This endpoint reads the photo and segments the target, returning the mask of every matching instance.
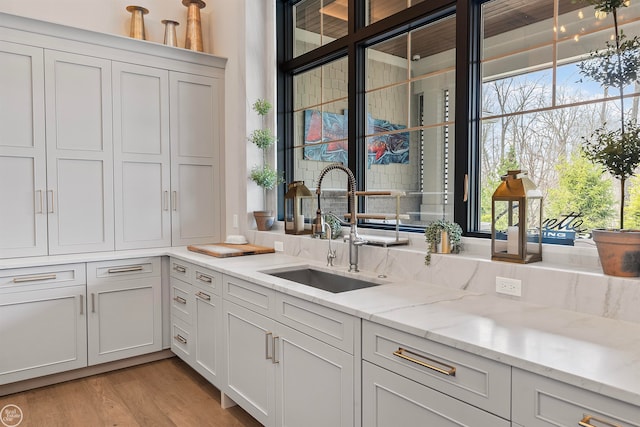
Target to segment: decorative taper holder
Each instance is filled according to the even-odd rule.
[[[180,24],[176,21],[170,20],[162,20],[161,23],[165,25],[164,38],[163,42],[165,45],[177,47],[176,27]]]
[[[137,39],[146,40],[146,37],[143,16],[149,13],[149,10],[143,7],[131,5],[126,7],[126,10],[132,14],[131,18],[130,31],[130,37]]]
[[[205,2],[201,0],[183,0],[182,4],[188,7],[187,18],[186,38],[185,43],[185,49],[188,49],[196,51],[203,52],[202,32],[200,10],[206,6]]]

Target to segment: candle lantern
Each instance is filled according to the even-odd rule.
[[[521,263],[528,263],[542,260],[542,194],[528,177],[526,171],[514,170],[501,177],[502,181],[492,196],[492,225],[491,246],[492,260],[497,260]]]
[[[305,205],[313,203],[313,196],[309,189],[305,186],[303,181],[294,181],[288,185],[288,190],[285,196],[285,234],[312,234],[311,226],[305,229],[305,211],[309,217],[311,211],[311,207]]]

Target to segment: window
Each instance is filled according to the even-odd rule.
[[[339,162],[349,167],[356,175],[359,190],[373,193],[359,199],[359,212],[364,213],[361,225],[384,228],[404,227],[422,230],[430,221],[445,217],[453,220],[453,201],[455,137],[455,17],[453,9],[430,11],[424,1],[357,1],[367,25],[344,34],[349,19],[347,0],[324,1],[306,0],[291,5],[293,25],[290,60],[285,63],[291,83],[290,111],[291,125],[286,147],[287,181],[302,180],[309,188],[317,186],[318,173],[330,163]],[[348,212],[345,175],[339,171],[330,171],[322,182],[322,209],[344,219]],[[314,216],[311,207],[304,217]],[[387,21],[401,15],[399,21]]]
[[[330,162],[343,162],[356,174],[359,190],[388,192],[399,197],[360,197],[358,211],[382,215],[360,221],[365,226],[390,229],[397,224],[393,215],[398,208],[401,228],[420,231],[434,219],[444,218],[457,221],[468,235],[489,237],[491,214],[491,196],[507,169],[524,169],[543,192],[545,226],[576,233],[568,239],[590,237],[591,227],[615,226],[620,203],[617,182],[580,155],[581,140],[604,122],[614,121],[620,114],[616,96],[580,74],[579,64],[613,37],[613,20],[595,12],[586,0],[509,0],[432,2],[413,0],[305,0],[283,2],[279,10],[293,29],[281,45],[282,76],[279,103],[284,114],[281,155],[286,161],[287,181],[302,180],[311,188],[320,170]],[[323,181],[323,208],[342,216],[347,208],[344,177],[335,173]],[[630,179],[627,186],[627,227],[640,227],[640,179]],[[619,21],[624,34],[635,35],[640,31],[640,2],[632,0],[620,13]],[[640,84],[624,88],[626,117],[639,117]],[[545,243],[574,243],[551,239]]]

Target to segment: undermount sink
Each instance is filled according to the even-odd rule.
[[[263,272],[269,275],[277,277],[323,290],[334,293],[339,293],[376,286],[383,284],[332,273],[307,267],[304,268],[270,272]]]

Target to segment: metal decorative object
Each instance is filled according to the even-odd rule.
[[[310,228],[305,230],[305,223],[303,201],[313,202],[313,195],[307,187],[305,186],[303,181],[294,181],[288,185],[288,190],[285,196],[285,234],[310,234],[313,232]],[[307,211],[312,212],[309,207]]]
[[[163,42],[165,45],[177,47],[178,46],[177,42],[176,31],[176,27],[180,24],[176,21],[170,20],[162,20],[161,22],[165,25],[164,38]]]
[[[144,21],[143,16],[149,13],[149,10],[143,7],[131,5],[126,7],[126,10],[132,14],[131,18],[130,31],[130,37],[137,39],[146,40]]]
[[[526,171],[513,170],[501,177],[502,181],[492,196],[492,227],[491,242],[492,260],[497,260],[521,263],[528,263],[542,260],[542,193],[528,177]]]
[[[201,0],[183,0],[182,4],[188,7],[187,16],[187,25],[186,32],[185,49],[203,52],[203,46],[201,22],[200,10],[206,6],[205,2]]]

